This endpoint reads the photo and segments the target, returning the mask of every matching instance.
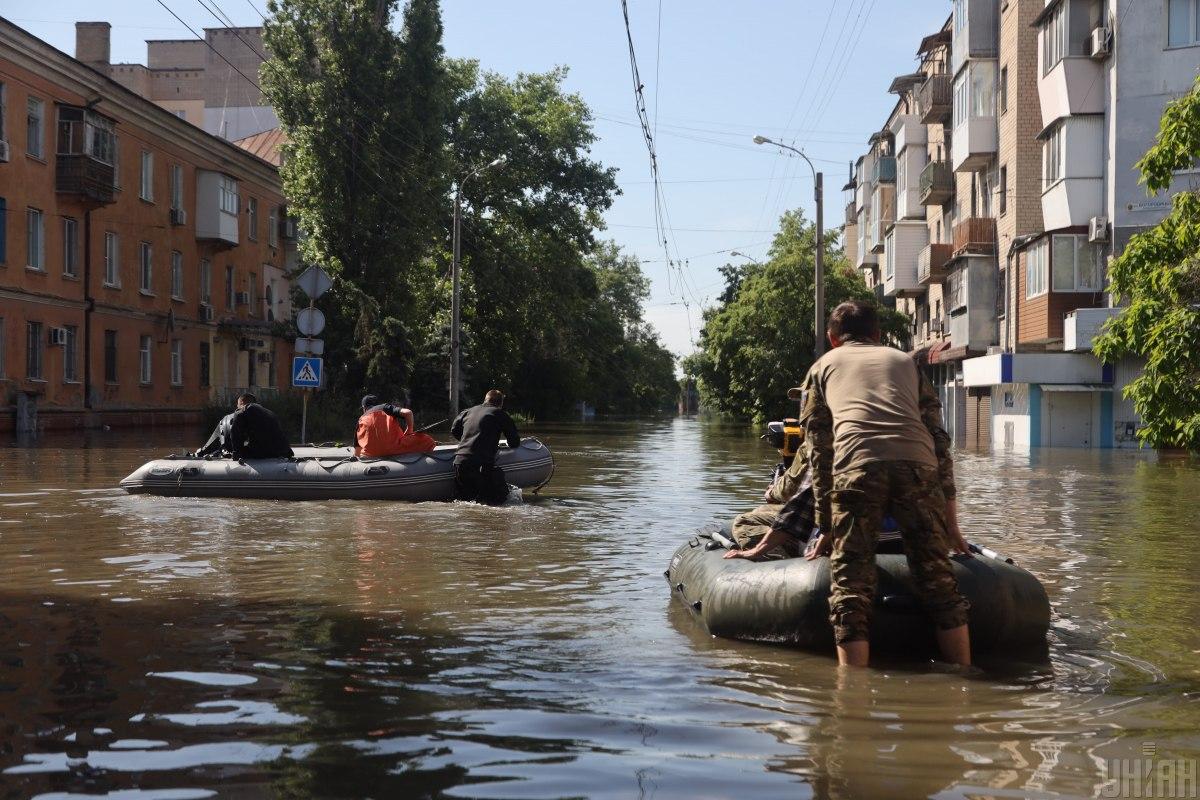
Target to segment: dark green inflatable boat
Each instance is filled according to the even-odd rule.
[[[830,569],[827,557],[811,561],[801,558],[759,562],[723,558],[728,545],[729,530],[713,525],[690,537],[675,553],[665,574],[675,597],[688,606],[714,636],[832,650],[834,643],[829,617]],[[1045,649],[1051,609],[1044,589],[1035,576],[990,551],[982,550],[973,558],[953,557],[954,569],[960,590],[970,602],[970,629],[973,652],[1034,652]],[[904,554],[879,554],[877,591],[871,631],[872,651],[908,654],[936,650],[932,624],[916,598]]]

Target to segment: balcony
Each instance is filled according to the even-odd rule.
[[[845,224],[848,226],[857,224],[857,215],[854,201],[850,201],[845,208]]]
[[[197,240],[212,241],[227,245],[237,245],[239,241],[238,209],[239,205],[237,180],[221,173],[205,170],[197,170],[196,208],[195,227]]]
[[[56,158],[56,192],[80,195],[90,201],[105,204],[115,202],[114,167],[86,154],[77,154],[59,154]]]
[[[951,46],[951,73],[956,74],[968,59],[981,58],[996,58],[999,48],[999,0],[960,0],[954,4],[954,14],[963,16],[954,20],[953,27],[955,31]]]
[[[953,80],[951,75],[946,73],[930,75],[919,89],[917,100],[922,124],[944,124],[950,121],[952,113],[952,102],[953,94],[952,90]]]
[[[949,243],[930,243],[918,253],[917,266],[917,282],[926,286],[943,281],[949,273],[948,265],[953,253],[953,245]]]
[[[923,294],[927,286],[918,282],[918,270],[919,256],[928,245],[929,231],[923,221],[901,220],[896,223],[887,234],[885,249],[885,294],[896,297],[917,297]]]
[[[882,307],[895,308],[896,304],[896,298],[885,294],[885,288],[882,283],[878,283],[873,288],[876,305]]]
[[[1078,308],[1068,312],[1064,316],[1063,350],[1069,352],[1085,352],[1091,350],[1093,340],[1107,321],[1120,313],[1121,309],[1117,308]]]
[[[949,163],[945,161],[931,161],[922,169],[919,179],[919,190],[920,202],[924,205],[943,205],[954,197],[955,191],[954,175]]]
[[[953,233],[952,256],[957,257],[963,255],[996,255],[996,226],[994,218],[986,217],[972,217],[963,220],[954,226]]]
[[[872,178],[873,182],[877,184],[886,183],[895,183],[896,179],[896,159],[892,156],[880,156],[875,163]]]
[[[895,221],[896,197],[894,184],[881,183],[876,186],[870,209],[870,246],[873,252],[878,253],[883,252],[884,246],[884,239],[888,228]]]

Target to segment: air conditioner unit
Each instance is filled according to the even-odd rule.
[[[264,363],[268,364],[272,362],[272,353],[268,351],[258,352],[258,357],[257,359],[259,363]]]
[[[187,221],[187,215],[185,210],[181,208],[171,208],[169,214],[170,222],[172,225],[179,226],[186,225]]]
[[[945,329],[944,324],[944,320],[940,317],[935,319],[931,319],[929,323],[929,329],[931,333],[943,333]]]
[[[1093,58],[1104,58],[1111,54],[1112,29],[1103,25],[1092,30],[1089,41],[1089,55]]]
[[[201,303],[199,307],[199,319],[203,322],[213,322],[215,315],[213,307],[209,304],[205,303]]]
[[[249,292],[235,292],[235,305],[249,305]]]
[[[1089,221],[1089,229],[1088,238],[1089,242],[1108,242],[1108,221],[1106,217],[1100,216],[1094,216]]]
[[[297,238],[297,224],[294,218],[286,216],[280,220],[280,237],[286,240],[293,240]]]
[[[0,140],[0,162],[8,162],[10,158],[10,147],[7,141]]]
[[[51,327],[49,330],[49,343],[52,345],[56,345],[65,346],[67,342],[67,332],[66,328],[58,327]]]

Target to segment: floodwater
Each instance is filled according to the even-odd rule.
[[[126,496],[114,484],[145,459],[201,442],[200,431],[97,432],[81,450],[75,437],[47,438],[39,449],[0,448],[0,797],[202,798],[207,797],[585,798],[1023,797],[1162,796],[1196,788],[1200,738],[1200,556],[1200,466],[1125,452],[1041,451],[1027,455],[961,453],[958,458],[961,513],[969,537],[1014,558],[1043,580],[1055,609],[1047,664],[990,661],[981,675],[964,675],[915,659],[841,675],[830,655],[712,639],[673,598],[661,575],[673,551],[697,525],[753,507],[773,457],[751,430],[677,419],[665,422],[543,427],[535,432],[555,450],[559,470],[540,498],[498,509],[455,504],[217,501]],[[1123,768],[1177,766],[1172,784],[1112,786]]]

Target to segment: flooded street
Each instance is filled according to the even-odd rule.
[[[531,431],[553,448],[558,472],[541,497],[499,510],[451,503],[211,501],[127,496],[113,486],[144,460],[201,443],[201,434],[179,431],[97,433],[84,450],[71,438],[48,438],[40,449],[0,449],[0,797],[80,795],[175,798],[226,796],[462,798],[1090,797],[1101,791],[1112,760],[1200,758],[1200,556],[1200,465],[1127,452],[1047,450],[1028,455],[959,453],[960,512],[967,537],[1013,558],[1043,580],[1054,608],[1048,665],[988,661],[984,676],[965,678],[916,660],[840,676],[832,656],[710,638],[673,599],[661,575],[673,551],[696,526],[754,506],[774,455],[750,429],[677,421],[544,427]]]

